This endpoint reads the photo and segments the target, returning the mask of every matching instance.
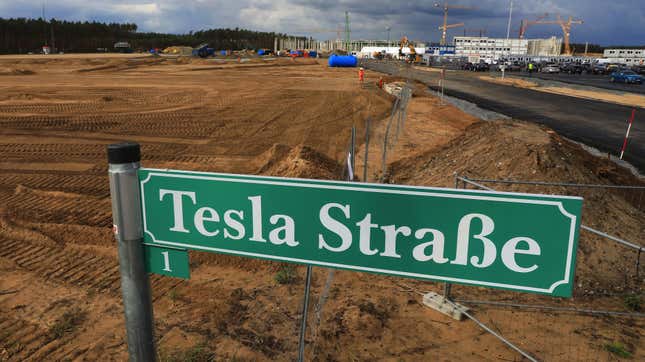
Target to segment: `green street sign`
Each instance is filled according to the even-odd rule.
[[[146,272],[185,279],[190,279],[189,263],[189,259],[187,250],[172,247],[156,245],[148,243],[144,243],[145,256]]]
[[[152,244],[367,272],[568,297],[572,292],[582,199],[578,197],[555,196],[340,182],[147,169],[141,169],[139,173],[145,241]]]

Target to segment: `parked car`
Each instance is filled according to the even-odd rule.
[[[563,66],[562,66],[560,70],[565,73],[572,74],[582,74],[585,69],[582,65],[575,63],[568,63]]]
[[[619,82],[633,84],[642,84],[644,78],[640,75],[630,70],[619,70],[611,74],[611,79],[610,77],[611,82]]]
[[[592,74],[601,75],[609,74],[608,66],[605,64],[596,64],[592,66],[591,71]]]
[[[634,71],[636,73],[643,75],[645,75],[645,65],[637,65],[632,67],[632,71]]]
[[[472,62],[468,62],[468,63],[463,64],[461,68],[463,69],[461,70],[473,70],[474,68],[474,64]]]
[[[508,72],[518,72],[522,70],[523,68],[524,67],[517,62],[509,63],[511,62],[505,62],[507,63],[500,64],[498,65],[497,70],[501,71],[502,67],[505,67],[505,71]]]
[[[507,66],[507,71],[518,72],[523,71],[521,70],[525,68],[525,65],[521,63],[517,62],[515,62],[508,67]]]
[[[486,72],[490,71],[490,66],[488,63],[481,61],[480,62],[474,65],[474,69],[472,69],[473,71],[480,72]]]
[[[560,67],[554,64],[548,64],[544,66],[540,69],[541,74],[542,73],[560,73]]]

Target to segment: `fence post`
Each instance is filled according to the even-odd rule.
[[[640,263],[641,255],[643,248],[639,248],[638,251],[637,255],[636,272],[636,278],[640,277],[639,276]]]
[[[304,360],[305,339],[306,329],[307,315],[311,282],[312,266],[307,264],[304,298],[303,303],[303,313],[301,322],[301,326],[299,340],[299,350],[298,361],[303,362]]]
[[[365,154],[364,161],[363,178],[363,182],[368,182],[367,178],[368,176],[368,158],[369,150],[370,128],[370,124],[371,120],[370,116],[368,116],[366,121],[365,142]]]
[[[112,144],[108,146],[109,178],[115,236],[117,240],[120,274],[130,361],[156,361],[153,331],[153,318],[150,285],[144,262],[143,230],[138,173],[140,166],[140,146],[136,143],[127,142],[118,144]]]
[[[444,299],[450,300],[451,288],[452,285],[449,283],[445,283],[444,286]],[[455,189],[459,189],[459,179],[460,181],[459,175],[456,171],[454,174],[455,182]]]

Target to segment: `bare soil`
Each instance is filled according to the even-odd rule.
[[[105,146],[116,141],[133,140],[142,143],[143,166],[149,167],[341,180],[352,124],[358,128],[357,177],[361,179],[367,153],[367,180],[419,185],[454,186],[454,172],[474,177],[503,178],[622,184],[643,184],[626,170],[592,156],[551,131],[519,122],[482,122],[433,97],[417,84],[404,126],[392,141],[387,173],[382,175],[381,152],[384,131],[392,105],[392,97],[373,85],[381,75],[368,72],[366,86],[359,86],[355,69],[330,69],[314,60],[220,61],[180,58],[93,56],[45,56],[0,57],[0,333],[0,360],[127,360],[116,246],[113,241]],[[189,281],[151,275],[157,343],[161,359],[284,361],[295,360],[302,299],[304,267],[296,268],[296,283],[280,284],[274,279],[284,264],[191,251],[191,277]],[[419,292],[441,290],[440,284],[337,270],[321,314],[310,308],[307,359],[337,361],[360,360],[520,360],[519,355],[470,321],[455,321],[422,305]],[[473,306],[477,316],[530,352],[546,360],[612,359],[605,344],[621,342],[638,359],[643,359],[643,319],[612,317],[595,318],[557,313],[544,314]],[[557,301],[557,305],[625,310],[623,300],[626,293],[642,293],[642,280],[633,276],[633,256],[613,244],[583,233],[579,254],[578,287],[573,300]],[[583,222],[638,243],[645,228],[643,209],[622,194],[583,194],[588,201]],[[537,303],[554,303],[544,297],[455,286],[455,297]],[[329,270],[314,268],[312,305],[316,306]],[[371,118],[369,147],[365,150],[365,120]],[[564,188],[552,193],[573,193]],[[534,192],[527,188],[503,188]]]

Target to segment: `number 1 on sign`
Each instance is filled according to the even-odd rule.
[[[165,251],[161,253],[163,255],[164,261],[164,266],[163,271],[169,272],[173,272],[172,271],[170,267],[169,252],[167,251]]]
[[[189,264],[189,259],[187,251],[182,249],[163,247],[156,245],[145,243],[145,260],[146,270],[151,273],[187,279],[190,277]]]

